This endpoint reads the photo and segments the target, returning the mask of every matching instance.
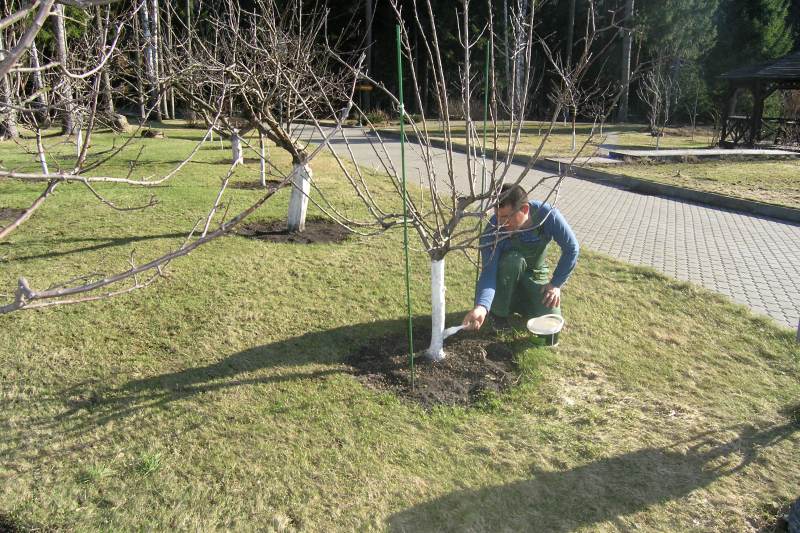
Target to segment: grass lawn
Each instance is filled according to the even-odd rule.
[[[616,173],[698,190],[708,191],[762,202],[800,208],[800,159],[777,161],[715,161],[695,163],[680,163],[628,164],[600,169]]]
[[[541,153],[541,157],[573,157],[580,151],[581,156],[594,155],[600,144],[608,144],[631,149],[656,149],[656,138],[649,134],[645,125],[626,124],[622,125],[612,124],[606,125],[602,137],[599,133],[599,127],[593,132],[591,123],[577,123],[576,128],[576,151],[572,151],[572,131],[571,126],[558,121],[547,139]],[[704,148],[710,145],[712,132],[707,128],[698,128],[693,137],[689,128],[667,128],[659,143],[659,148]],[[526,121],[516,153],[520,155],[533,155],[538,149],[550,123],[537,121]],[[454,142],[464,144],[466,127],[462,121],[454,121],[451,126]],[[438,121],[429,120],[427,126],[432,138],[444,139],[442,126]],[[497,146],[498,150],[507,151],[508,135],[508,125],[500,129]],[[478,138],[482,139],[482,122],[475,122],[478,129]],[[489,146],[492,147],[492,131],[488,130]],[[583,145],[591,136],[590,141],[584,149]],[[394,126],[390,129],[397,130],[399,126]]]
[[[404,292],[401,235],[397,231],[374,239],[352,238],[340,245],[271,244],[235,236],[219,239],[172,263],[170,278],[140,292],[87,304],[0,316],[0,526],[84,531],[109,530],[439,531],[619,531],[742,531],[768,521],[774,511],[800,495],[800,354],[793,334],[708,291],[585,250],[564,292],[567,326],[556,349],[527,347],[523,333],[503,338],[518,345],[519,383],[509,393],[486,397],[473,408],[439,407],[429,412],[389,394],[367,389],[349,373],[342,360],[372,337],[404,330]],[[133,250],[139,263],[177,245],[213,201],[230,153],[210,144],[173,180],[155,190],[160,203],[144,212],[115,212],[96,201],[82,185],[62,185],[33,218],[0,244],[0,291],[7,302],[21,274],[37,289],[77,274],[124,269]],[[169,129],[166,140],[143,140],[146,174],[163,171],[192,148],[199,130]],[[465,257],[448,255],[448,324],[458,322],[471,303],[475,271]],[[429,297],[427,256],[417,251],[412,258],[414,307],[423,326]],[[27,207],[43,186],[0,179],[0,207]],[[342,203],[352,196],[340,186],[331,160],[314,161],[315,179]],[[97,187],[119,205],[145,204],[152,191],[110,185]],[[36,164],[11,143],[0,144],[0,159],[6,167],[35,170]],[[285,218],[289,191],[283,191],[252,216],[258,219]],[[230,213],[256,197],[259,191],[230,190]],[[139,150],[134,146],[106,172],[123,175]],[[235,179],[255,181],[258,165],[249,163]],[[374,194],[388,198],[389,186],[374,175]],[[94,139],[98,149],[112,141],[102,134]],[[289,159],[272,150],[278,164],[288,165]]]

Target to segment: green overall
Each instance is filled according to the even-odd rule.
[[[499,258],[495,293],[490,312],[500,317],[507,317],[516,312],[527,319],[548,314],[561,314],[560,307],[548,307],[542,303],[544,295],[541,290],[549,281],[549,270],[545,262],[548,242],[542,239],[534,243],[522,242],[517,234],[510,237],[512,247]],[[536,230],[541,238],[541,228]]]

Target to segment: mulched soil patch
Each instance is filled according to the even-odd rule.
[[[6,220],[11,221],[15,220],[18,217],[24,212],[24,209],[12,208],[6,208],[0,207],[0,221]]]
[[[262,187],[260,181],[243,181],[231,182],[228,186],[229,188],[243,190],[265,190],[276,187],[282,182],[278,180],[266,180],[266,187]]]
[[[338,224],[327,220],[307,219],[304,231],[299,233],[287,231],[285,220],[257,221],[242,225],[238,230],[236,234],[259,240],[282,243],[308,244],[315,243],[342,243],[350,234],[347,230]]]
[[[476,402],[486,392],[502,392],[517,382],[512,349],[492,338],[483,338],[475,334],[461,333],[445,342],[446,359],[437,363],[433,362],[424,355],[425,344],[415,342],[415,389],[411,389],[411,372],[409,366],[407,337],[403,334],[396,334],[373,339],[356,351],[347,360],[357,378],[370,388],[389,391],[429,408],[439,404],[468,406]],[[415,337],[428,341],[429,335],[415,329]]]

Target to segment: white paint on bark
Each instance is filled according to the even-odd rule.
[[[307,165],[302,163],[294,163],[293,168],[294,174],[288,212],[288,230],[291,232],[302,232],[305,228],[305,224],[312,174],[311,168]]]
[[[233,129],[231,137],[232,161],[232,165],[242,164],[244,163],[244,159],[241,140],[238,129]]]
[[[445,314],[446,305],[445,302],[445,260],[444,259],[431,261],[431,287],[432,323],[431,343],[426,353],[428,357],[434,361],[441,361],[446,357],[443,348],[444,336]]]

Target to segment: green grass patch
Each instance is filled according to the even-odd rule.
[[[260,242],[234,236],[212,242],[170,265],[170,277],[144,291],[94,303],[0,316],[0,522],[69,530],[389,530],[393,531],[480,530],[614,531],[631,529],[693,531],[747,529],[768,503],[797,497],[800,371],[794,334],[709,291],[586,251],[563,294],[567,325],[557,349],[518,347],[520,382],[506,394],[486,396],[473,408],[440,407],[430,411],[361,385],[341,362],[368,339],[404,330],[403,236],[396,232],[372,239],[354,237],[341,244],[301,246]],[[0,291],[7,300],[22,274],[37,288],[80,274],[124,269],[132,252],[140,262],[176,246],[212,202],[229,157],[228,145],[216,142],[156,193],[160,203],[140,213],[119,213],[100,204],[80,185],[61,186],[34,217],[0,246]],[[191,149],[201,131],[175,127],[165,140],[142,140],[145,175],[162,172]],[[459,321],[473,299],[474,268],[462,255],[448,255],[448,323]],[[314,161],[315,180],[353,214],[359,214],[329,158]],[[428,263],[422,251],[412,255],[412,292],[419,321],[429,312]],[[0,180],[2,207],[25,207],[43,185]],[[116,202],[143,202],[153,191],[111,185],[99,188]],[[4,166],[36,169],[35,160],[7,142],[0,147]],[[285,217],[289,191],[282,191],[253,216],[265,220]],[[257,197],[258,191],[231,190],[230,213]],[[392,206],[388,183],[372,174],[375,195]],[[122,157],[102,172],[124,176],[130,164]],[[257,180],[257,164],[248,163],[235,180]],[[95,136],[96,148],[113,144],[112,136]],[[275,162],[286,167],[290,160],[275,152]]]

